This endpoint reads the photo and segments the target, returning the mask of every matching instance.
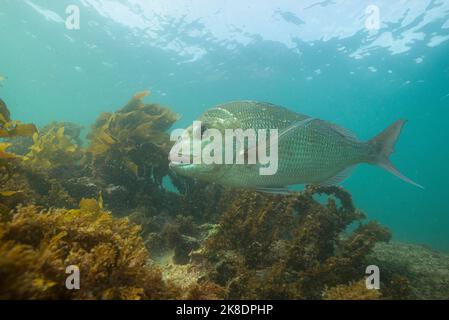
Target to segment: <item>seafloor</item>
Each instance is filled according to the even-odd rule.
[[[172,144],[167,131],[179,116],[168,108],[142,102],[147,92],[137,93],[120,111],[101,114],[90,129],[86,143],[80,138],[82,128],[76,124],[55,122],[41,128],[13,120],[5,103],[0,99],[0,299],[449,299],[449,255],[421,246],[390,242],[391,234],[387,227],[366,219],[365,215],[354,207],[349,193],[340,187],[306,187],[304,191],[286,195],[271,195],[240,190],[228,190],[178,176],[169,170],[167,156]],[[373,264],[380,267],[380,290],[367,290],[365,283],[365,268]],[[66,268],[72,265],[79,266],[81,282],[79,290],[67,290],[66,285]]]

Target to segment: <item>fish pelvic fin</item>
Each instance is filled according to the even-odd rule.
[[[285,186],[279,186],[281,187],[273,186],[274,187],[269,186],[267,187],[257,187],[255,190],[255,191],[263,193],[281,195],[287,195],[292,194],[292,191],[287,188],[289,187]]]
[[[374,150],[373,158],[371,162],[383,168],[404,181],[417,187],[424,189],[424,187],[410,179],[397,170],[389,158],[394,151],[394,147],[402,130],[402,129],[406,122],[406,120],[400,119],[388,127],[383,131],[372,139],[368,141],[369,145],[373,146]]]

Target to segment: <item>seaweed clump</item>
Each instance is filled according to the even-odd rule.
[[[40,212],[36,206],[21,207],[13,214],[1,215],[0,232],[0,299],[167,299],[177,297],[174,287],[163,281],[161,272],[156,267],[149,265],[148,253],[139,234],[140,230],[138,226],[130,224],[126,218],[118,219],[102,209],[102,204],[92,199],[83,199],[80,204],[80,208],[71,210],[55,209]],[[70,265],[79,266],[81,280],[80,290],[69,290],[65,287],[66,269]]]
[[[12,120],[10,116],[10,112],[7,107],[4,101],[0,99],[0,138],[11,138],[21,136],[23,137],[28,136],[32,136],[38,130],[34,124],[25,124],[19,121]]]
[[[30,148],[30,150],[23,158],[24,164],[30,167],[35,171],[61,171],[61,168],[70,168],[77,164],[82,157],[81,149],[79,144],[78,135],[74,136],[67,133],[70,132],[67,128],[68,124],[55,122],[45,127],[38,133],[33,134],[33,143]]]
[[[10,112],[3,100],[0,99],[0,214],[7,212],[16,206],[19,202],[23,200],[23,193],[25,189],[21,190],[17,185],[15,178],[18,174],[16,172],[22,158],[11,150],[13,145],[9,140],[14,138],[23,137],[29,137],[33,135],[38,131],[34,124],[25,124],[19,121],[14,121],[11,119]]]
[[[70,195],[64,187],[68,179],[75,177],[83,171],[80,162],[83,155],[82,150],[80,146],[73,137],[66,133],[67,123],[54,123],[43,128],[40,132],[36,132],[32,135],[30,144],[27,152],[23,155],[16,155],[16,161],[9,160],[10,175],[1,188],[19,193],[27,193],[20,203],[25,205],[34,204],[46,207],[62,207],[75,208],[81,197],[76,198]],[[15,139],[8,142],[12,150],[22,150],[28,141]]]
[[[11,144],[9,143],[0,143],[0,206],[0,214],[6,213],[17,205],[17,196],[18,192],[14,190],[10,190],[6,183],[11,180],[14,175],[14,163],[19,157],[15,154],[7,151]]]
[[[156,104],[146,104],[141,100],[150,93],[144,91],[135,95],[125,106],[116,112],[110,113],[101,113],[88,135],[90,143],[87,149],[87,158],[91,159],[89,164],[94,178],[100,185],[104,192],[105,201],[112,210],[129,212],[140,207],[145,207],[145,211],[152,211],[156,213],[160,209],[169,207],[177,202],[163,188],[163,178],[169,175],[168,156],[172,143],[166,130],[178,119],[178,115],[167,108],[162,107]]]
[[[350,195],[340,187],[308,187],[305,191],[288,196],[262,194],[253,192],[229,193],[224,203],[229,203],[220,221],[218,231],[207,240],[203,248],[194,253],[194,257],[206,270],[207,278],[227,288],[227,298],[234,299],[321,299],[325,290],[340,285],[347,285],[364,277],[367,262],[366,258],[377,241],[389,241],[390,232],[375,222],[361,223],[364,215],[353,207]],[[345,230],[354,222],[360,225],[351,233],[346,235]],[[320,194],[327,194],[327,201],[324,205],[315,197]]]
[[[205,299],[329,299],[406,298],[410,292],[408,276],[390,269],[383,273],[381,291],[366,291],[362,287],[366,266],[376,262],[370,254],[377,243],[390,240],[390,232],[375,222],[364,222],[364,214],[355,208],[349,193],[338,187],[308,187],[303,191],[284,196],[236,190],[228,191],[220,187],[177,176],[168,168],[168,154],[172,143],[166,131],[179,117],[168,108],[142,102],[148,92],[137,93],[120,111],[100,114],[88,135],[89,145],[83,149],[80,137],[81,127],[71,123],[52,123],[37,132],[35,126],[12,121],[6,105],[0,100],[0,138],[8,139],[0,145],[0,298],[67,299],[170,299],[174,298]],[[81,270],[81,289],[72,291],[65,289],[65,267],[76,264]],[[173,189],[165,185],[166,178],[170,179]],[[154,266],[156,260],[161,269]],[[27,140],[18,140],[22,135]]]
[[[37,131],[37,127],[33,124],[25,124],[19,121],[15,121],[11,120],[10,112],[6,105],[4,101],[0,99],[0,169],[4,169],[10,165],[9,160],[19,158],[14,152],[9,152],[5,150],[9,148],[13,145],[8,141],[4,140],[19,137],[32,137]],[[2,175],[5,172],[0,172]]]
[[[381,293],[377,290],[367,289],[366,284],[364,280],[360,280],[360,281],[352,283],[345,285],[339,285],[329,289],[325,290],[324,294],[324,298],[328,300],[377,300],[381,298]]]

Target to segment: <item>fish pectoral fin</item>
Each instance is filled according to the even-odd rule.
[[[279,133],[278,140],[280,140],[287,137],[298,129],[306,127],[306,126],[312,122],[313,121],[318,119],[315,118],[308,118],[295,122],[286,128],[284,129]]]
[[[270,145],[269,143],[270,150],[273,150],[275,145],[279,145],[280,141],[288,137],[298,129],[303,128],[304,128],[313,121],[318,119],[314,118],[307,118],[299,121],[295,122],[279,132],[278,137],[278,139],[273,140],[272,142],[270,138]],[[267,153],[267,146],[263,147],[257,147],[259,146],[248,149],[247,153],[254,152],[254,154],[260,154]],[[245,151],[243,150],[240,152],[241,156]],[[259,150],[256,149],[259,148]]]
[[[276,186],[270,187],[272,186],[266,186],[262,187],[256,187],[255,191],[264,193],[275,194],[286,195],[291,194],[292,191],[289,190],[288,187],[284,186],[279,186],[281,187]]]
[[[357,165],[352,165],[342,170],[335,175],[325,180],[318,183],[316,184],[324,187],[329,186],[333,186],[338,184],[342,182],[350,175],[352,171],[356,166]]]

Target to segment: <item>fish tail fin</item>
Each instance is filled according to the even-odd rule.
[[[369,145],[373,146],[374,149],[373,158],[371,162],[383,168],[404,181],[413,185],[420,188],[424,189],[424,187],[418,184],[407,177],[397,170],[389,158],[394,151],[394,147],[405,123],[407,121],[402,119],[397,121],[388,127],[383,131],[372,139],[368,141]]]

